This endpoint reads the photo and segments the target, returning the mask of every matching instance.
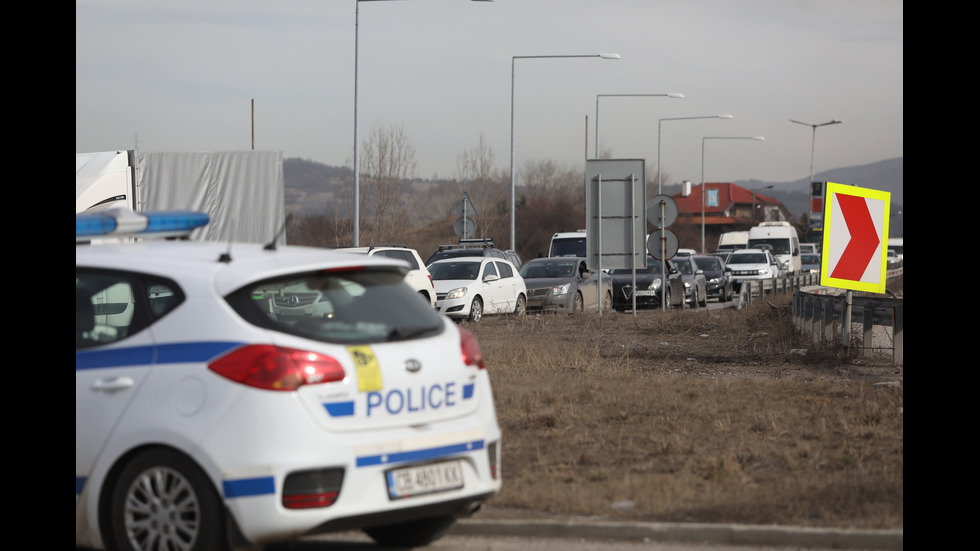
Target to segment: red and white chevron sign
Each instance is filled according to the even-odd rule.
[[[889,222],[890,193],[881,191],[828,182],[826,186],[824,218],[823,249],[821,276],[821,285],[869,292],[884,293],[886,284],[888,226]]]

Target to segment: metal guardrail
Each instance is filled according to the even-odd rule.
[[[742,281],[737,307],[742,308],[752,303],[753,298],[761,298],[768,294],[793,293],[793,319],[797,330],[812,337],[814,345],[820,347],[835,347],[853,351],[865,357],[890,351],[894,366],[904,366],[904,318],[903,299],[880,296],[856,296],[842,289],[819,286],[819,274],[805,274],[800,276],[784,277],[771,281]],[[903,275],[903,267],[887,271],[886,277],[891,278]]]

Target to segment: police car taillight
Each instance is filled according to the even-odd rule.
[[[340,363],[333,357],[313,352],[269,345],[249,345],[235,350],[211,362],[208,367],[214,372],[233,381],[259,389],[282,391],[293,391],[304,385],[342,381],[346,375]]]
[[[468,330],[460,328],[460,333],[462,357],[464,364],[475,366],[481,369],[485,368],[482,350],[474,334]]]

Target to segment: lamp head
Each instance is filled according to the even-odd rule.
[[[621,59],[621,58],[620,54],[616,53],[602,53],[598,55],[598,56],[603,59]]]

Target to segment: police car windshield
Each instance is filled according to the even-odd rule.
[[[245,287],[227,297],[228,302],[242,318],[260,327],[324,342],[353,344],[376,343],[424,337],[440,333],[444,327],[441,319],[428,303],[418,298],[399,272],[385,269],[358,270],[324,273],[320,272],[297,274],[265,280]]]

